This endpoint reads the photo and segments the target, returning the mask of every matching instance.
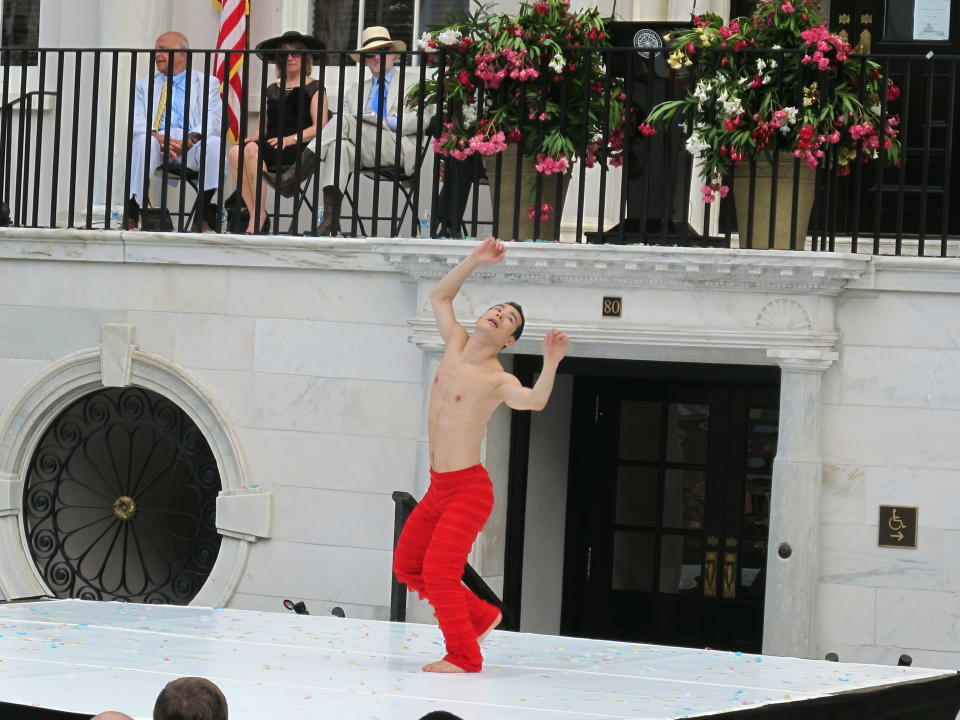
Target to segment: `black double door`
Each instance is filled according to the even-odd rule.
[[[761,642],[772,468],[778,430],[778,388],[770,385],[590,377],[577,377],[575,381],[564,573],[563,634],[673,645],[759,651]]]

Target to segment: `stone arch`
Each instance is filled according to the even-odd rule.
[[[43,432],[67,406],[82,396],[105,386],[103,348],[92,348],[68,355],[52,363],[26,385],[0,416],[0,556],[5,560],[0,566],[0,597],[10,598],[43,594],[48,591],[34,566],[26,545],[21,519],[22,489],[28,466]],[[137,350],[130,346],[128,384],[153,390],[175,403],[190,417],[204,435],[216,459],[222,490],[217,503],[217,527],[222,537],[220,550],[209,577],[192,601],[192,605],[222,606],[226,604],[238,587],[247,559],[250,542],[267,535],[269,520],[269,495],[263,496],[264,502],[245,503],[252,530],[244,527],[223,528],[221,524],[221,500],[242,494],[249,488],[248,475],[237,439],[212,397],[199,382],[176,364],[163,357]]]

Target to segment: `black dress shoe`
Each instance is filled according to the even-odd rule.
[[[253,233],[248,232],[244,234],[253,234],[264,235],[269,233],[270,227],[270,219],[268,216],[264,221],[263,225]]]

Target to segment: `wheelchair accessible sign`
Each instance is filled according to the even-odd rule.
[[[879,511],[879,523],[878,546],[883,547],[917,549],[918,508],[914,507],[881,505]]]

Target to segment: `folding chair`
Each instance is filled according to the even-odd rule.
[[[396,184],[404,198],[402,210],[396,224],[397,229],[401,228],[409,211],[411,215],[411,226],[415,236],[417,232],[419,220],[414,202],[414,185],[419,180],[421,168],[431,144],[432,136],[426,132],[424,142],[418,153],[412,174],[403,173],[402,168],[391,166],[376,168],[360,168],[360,174],[368,179],[389,183],[391,188]],[[373,208],[371,216],[360,216],[354,197],[350,193],[355,172],[351,171],[347,179],[344,195],[351,209],[352,217],[357,218],[360,234],[366,237],[367,233],[363,220],[393,222],[393,217],[379,215],[379,208]]]
[[[299,165],[299,174],[297,163],[284,167],[279,174],[269,169],[264,172],[263,179],[283,197],[295,199],[291,213],[279,213],[274,220],[275,228],[279,228],[279,218],[289,217],[291,221],[287,233],[292,234],[294,230],[294,223],[304,205],[309,209],[312,218],[315,212],[315,208],[309,196],[309,191],[314,179],[314,170],[318,161],[315,153],[310,148],[304,148],[301,153]]]
[[[159,166],[154,176],[162,177],[166,171],[167,183],[175,186],[180,181],[187,183],[195,193],[194,201],[184,213],[175,212],[171,213],[168,207],[154,207],[149,186],[146,193],[146,204],[141,210],[140,228],[145,230],[164,231],[171,232],[176,229],[171,216],[175,215],[179,218],[186,217],[182,227],[188,230],[192,229],[193,225],[198,219],[202,194],[199,187],[199,176],[198,171],[186,167],[178,162]],[[167,200],[169,205],[172,196],[168,193]]]

